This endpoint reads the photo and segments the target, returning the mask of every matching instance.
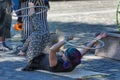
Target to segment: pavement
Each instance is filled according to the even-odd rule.
[[[93,37],[93,36],[96,32],[107,31],[117,31],[116,21],[115,16],[116,8],[118,1],[116,0],[80,0],[78,1],[54,1],[50,2],[51,7],[48,13],[48,19],[50,30],[51,32],[55,32],[57,28],[58,29],[64,34],[71,33],[75,35],[75,38],[79,38],[82,36],[84,36],[86,40],[89,37]],[[25,57],[20,57],[16,55],[18,53],[14,50],[12,51],[4,52],[0,52],[0,80],[49,80],[75,80],[72,78],[70,78],[62,76],[57,76],[52,74],[48,74],[36,71],[32,72],[27,72],[19,71],[18,69],[26,65],[27,62],[26,61]],[[107,58],[96,56],[94,54],[94,50],[91,50],[82,60],[82,62],[78,67],[83,70],[104,73],[108,75],[100,76],[96,76],[84,78],[83,80],[120,80],[120,61],[118,61]],[[7,43],[10,46],[15,49],[16,47],[17,46],[22,44],[21,42],[13,40],[13,41],[8,40]],[[15,37],[20,37],[20,32],[14,31],[13,27],[12,29],[11,27],[11,35]],[[12,27],[15,22],[17,18],[13,18]]]

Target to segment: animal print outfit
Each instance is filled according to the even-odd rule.
[[[34,30],[27,39],[23,46],[22,51],[25,52],[25,50],[27,54],[26,54],[28,62],[29,61],[30,61],[35,57],[41,54],[41,53],[47,45],[49,41],[50,37],[49,30],[46,30],[44,26],[45,26],[42,20],[35,14],[34,13],[31,17],[32,24],[34,25]]]

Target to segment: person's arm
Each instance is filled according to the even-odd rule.
[[[63,41],[61,41],[55,44],[50,48],[49,59],[50,67],[53,67],[57,65],[57,58],[56,53],[65,43],[64,39]],[[70,36],[66,38],[67,41],[70,40],[74,39],[73,38],[73,36]]]
[[[106,37],[106,33],[100,33],[96,38],[89,43],[88,42],[87,47],[92,47],[97,41],[98,40],[104,37]],[[84,49],[80,51],[82,56],[83,57],[86,53],[87,55],[87,52],[91,49]]]
[[[50,67],[53,67],[57,65],[57,60],[56,53],[60,48],[60,47],[64,45],[65,43],[66,42],[62,41],[60,42],[59,42],[55,44],[50,48],[49,59]]]
[[[82,58],[85,54],[87,54],[90,49],[86,49],[88,48],[82,50],[80,51],[81,53]],[[87,47],[92,47],[96,42],[96,40],[95,40],[91,41],[91,42],[87,44]]]
[[[27,49],[30,41],[30,38],[28,37],[25,42],[21,50],[22,52],[26,52]]]
[[[30,41],[30,39],[29,36],[23,45],[22,49],[21,50],[18,54],[18,55],[23,56],[24,56],[28,48],[29,43]]]

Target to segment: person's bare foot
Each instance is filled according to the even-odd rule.
[[[35,3],[29,2],[29,4],[28,4],[30,8],[28,14],[30,16],[34,14],[35,13],[34,4]]]

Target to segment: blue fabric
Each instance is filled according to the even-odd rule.
[[[19,2],[18,0],[13,0],[14,4],[13,8],[14,10],[18,10]]]
[[[50,1],[48,0],[44,0],[45,3],[48,3]]]

